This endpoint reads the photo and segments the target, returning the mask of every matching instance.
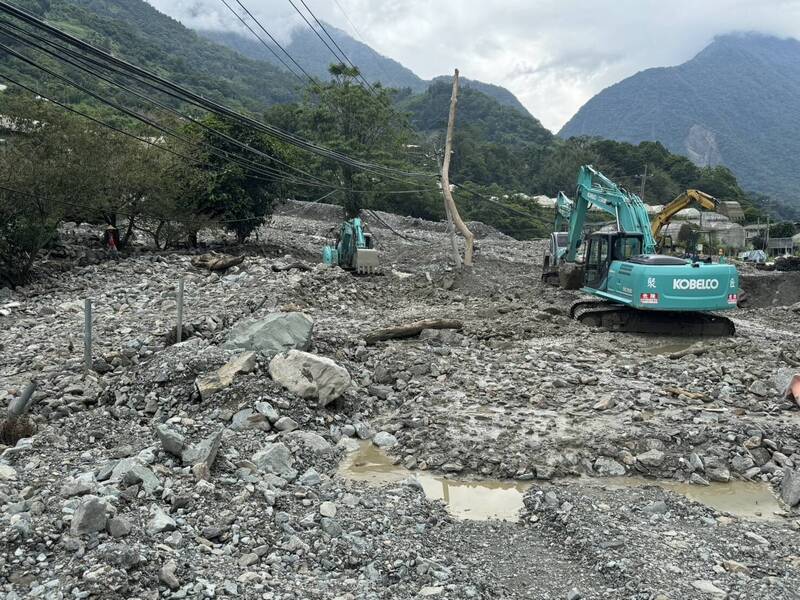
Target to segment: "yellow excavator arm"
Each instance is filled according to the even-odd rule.
[[[689,189],[680,195],[667,205],[665,207],[662,212],[655,216],[651,224],[653,236],[660,248],[663,244],[663,238],[661,234],[662,230],[678,212],[694,204],[696,204],[708,210],[716,210],[719,205],[719,201],[714,197],[699,190]]]

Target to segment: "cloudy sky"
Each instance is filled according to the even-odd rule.
[[[451,72],[457,66],[464,76],[504,86],[511,90],[546,127],[557,131],[590,97],[600,90],[647,67],[676,65],[690,58],[711,41],[715,35],[736,31],[754,31],[800,38],[800,0],[304,0],[317,16],[359,38],[381,53],[400,62],[425,79]],[[219,0],[147,0],[155,7],[194,28],[234,29],[234,18]],[[270,29],[288,38],[294,28],[305,25],[287,0],[242,0]]]

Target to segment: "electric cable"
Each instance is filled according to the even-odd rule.
[[[181,95],[183,100],[206,110],[227,116],[274,136],[290,144],[323,157],[349,165],[356,169],[403,181],[403,178],[416,177],[432,178],[432,173],[413,172],[354,159],[284,131],[274,126],[257,121],[220,104],[207,99],[191,91],[99,49],[57,28],[26,12],[0,0],[0,11],[7,13],[34,27],[45,31],[85,51],[101,57],[108,61],[152,82],[162,85]]]

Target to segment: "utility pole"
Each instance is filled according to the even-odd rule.
[[[452,150],[459,86],[459,72],[456,68],[454,75],[449,117],[442,171],[442,189],[445,200],[445,206],[459,231],[465,237],[466,245],[464,259],[464,266],[472,267],[473,255],[474,237],[460,216],[450,188],[449,173]]]
[[[648,175],[648,164],[645,164],[645,167],[644,174],[641,178],[641,182],[640,197],[642,201],[644,201],[645,193],[646,182]]]
[[[448,223],[447,227],[453,252],[453,257],[455,264],[458,269],[462,269],[462,261],[455,235],[455,229],[452,214],[448,203],[445,197],[444,205]],[[443,167],[442,158],[442,151],[434,147],[434,153],[441,173]]]

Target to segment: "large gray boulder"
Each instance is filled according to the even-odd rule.
[[[110,510],[108,503],[103,499],[97,496],[89,495],[84,498],[75,510],[71,524],[70,531],[71,535],[75,536],[79,536],[91,533],[103,531],[106,527]]]
[[[252,457],[252,462],[262,471],[273,474],[290,481],[297,477],[297,470],[293,468],[294,461],[291,453],[287,447],[281,443],[273,443],[268,445]]]
[[[312,354],[295,350],[286,353],[275,356],[270,363],[269,370],[272,378],[288,390],[304,398],[318,400],[320,408],[326,406],[341,396],[351,383],[348,371],[330,359]]]
[[[298,312],[289,313],[273,313],[262,319],[241,323],[232,328],[224,345],[225,349],[239,349],[258,352],[270,358],[282,352],[294,349],[307,350],[310,346],[313,327],[313,321],[308,315]]]

